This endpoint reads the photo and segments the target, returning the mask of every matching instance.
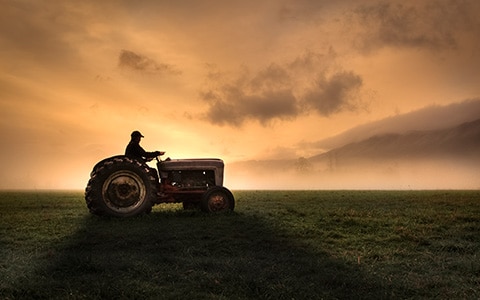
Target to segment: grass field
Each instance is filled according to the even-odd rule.
[[[480,191],[235,191],[236,209],[232,214],[210,215],[197,211],[184,211],[180,205],[159,205],[147,216],[124,219],[98,217],[88,214],[82,192],[0,192],[0,299],[97,299],[101,298],[112,299],[339,299],[480,299]]]

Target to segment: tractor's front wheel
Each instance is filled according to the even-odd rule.
[[[87,205],[91,213],[99,215],[107,215],[121,217],[127,217],[151,212],[152,206],[156,199],[156,178],[149,167],[143,162],[123,156],[116,156],[104,160],[98,163],[93,170],[85,192],[85,197]]]
[[[214,186],[207,190],[203,196],[201,203],[201,209],[206,212],[218,212],[233,211],[235,204],[235,200],[233,195],[227,188],[218,186]]]

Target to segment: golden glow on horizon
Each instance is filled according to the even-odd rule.
[[[477,54],[480,44],[480,2],[473,0],[458,2],[428,1],[289,1],[189,1],[180,3],[165,1],[120,2],[111,0],[76,3],[26,1],[5,1],[0,12],[0,163],[1,167],[0,188],[83,188],[94,164],[100,159],[123,152],[132,130],[141,130],[145,137],[141,144],[148,150],[164,150],[170,158],[219,157],[230,163],[249,160],[309,157],[330,149],[319,146],[319,142],[361,125],[434,105],[443,106],[480,98],[480,58]],[[231,174],[226,183],[236,188],[269,186]],[[461,121],[464,114],[472,119],[471,112],[456,111],[455,120]]]

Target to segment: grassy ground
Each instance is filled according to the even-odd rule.
[[[157,205],[150,215],[128,219],[102,218],[88,214],[81,192],[0,192],[0,299],[46,298],[53,299],[143,298],[182,299],[405,299],[437,298],[444,299],[480,299],[480,191],[236,191],[237,201],[236,212],[224,215],[210,215],[195,211],[184,211],[180,205]]]

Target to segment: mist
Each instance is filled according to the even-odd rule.
[[[329,189],[362,190],[401,190],[436,189],[480,189],[480,169],[478,168],[480,161],[474,162],[443,159],[418,161],[402,160],[372,163],[359,162],[355,165],[347,168],[333,170],[324,165],[310,165],[304,170],[296,163],[277,162],[275,169],[270,163],[268,167],[263,167],[261,162],[252,161],[247,164],[232,164],[226,166],[226,183],[231,189],[304,190]]]
[[[360,141],[353,137],[349,143],[311,157],[288,160],[273,160],[238,162],[231,165],[232,181],[241,183],[239,188],[295,189],[480,189],[480,125],[480,118],[443,129],[406,131],[401,129],[398,133],[375,134]]]

